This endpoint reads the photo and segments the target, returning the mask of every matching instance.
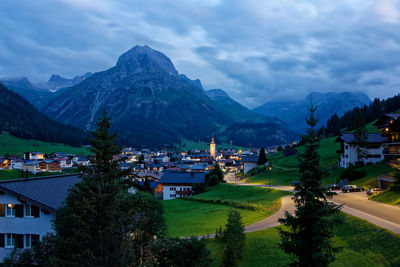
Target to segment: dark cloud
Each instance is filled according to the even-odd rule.
[[[304,98],[310,91],[363,91],[371,97],[387,97],[398,93],[400,81],[400,3],[395,0],[379,0],[375,1],[347,0],[270,1],[256,0],[243,1],[237,0],[196,0],[178,1],[150,0],[146,1],[110,0],[38,0],[0,1],[0,76],[26,76],[35,82],[45,81],[53,73],[69,77],[89,71],[94,72],[106,69],[114,65],[120,54],[137,44],[142,45],[146,44],[164,53],[171,58],[180,73],[184,73],[191,78],[200,78],[206,89],[221,88],[227,91],[233,98],[250,107],[274,100]]]

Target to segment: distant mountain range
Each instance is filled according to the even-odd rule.
[[[277,117],[285,122],[296,132],[301,133],[305,133],[307,126],[305,122],[308,112],[308,108],[311,99],[314,106],[317,106],[317,111],[316,113],[319,119],[318,127],[324,126],[329,118],[336,113],[339,117],[347,111],[351,110],[355,107],[360,107],[371,103],[370,99],[366,94],[362,93],[343,92],[339,93],[329,92],[331,93],[322,93],[312,92],[304,100],[298,101],[293,101],[269,102],[252,110],[253,111],[265,116]]]
[[[88,144],[89,134],[75,127],[69,125],[65,125],[46,116],[41,113],[30,103],[18,94],[11,91],[0,83],[0,131],[6,131],[17,137],[28,139],[40,140],[50,142],[62,143],[76,146],[86,144]]]
[[[254,147],[285,144],[298,139],[296,132],[301,133],[305,130],[305,119],[307,112],[308,99],[312,99],[314,104],[319,106],[318,113],[321,119],[320,125],[324,124],[328,118],[335,113],[339,114],[370,101],[366,95],[349,93],[310,94],[306,100],[295,102],[280,102],[268,103],[251,111],[232,99],[221,88],[205,91],[200,80],[192,80],[183,74],[179,74],[170,59],[162,53],[147,46],[136,46],[120,56],[115,67],[96,73],[90,73],[70,79],[64,78],[58,75],[52,75],[46,84],[31,84],[27,78],[2,81],[7,87],[23,96],[43,113],[61,122],[72,125],[86,131],[92,130],[98,117],[107,109],[112,120],[112,128],[118,131],[123,143],[139,147],[172,146],[178,145],[185,139],[208,142],[212,135],[220,142],[233,141],[235,145],[247,146],[251,144]]]

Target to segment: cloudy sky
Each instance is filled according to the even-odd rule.
[[[400,88],[400,0],[316,0],[312,1],[292,0],[267,1],[263,0],[188,0],[184,1],[150,0],[135,1],[111,0],[6,0],[0,2],[0,77],[26,76],[33,82],[44,82],[54,73],[67,77],[104,70],[115,65],[118,56],[135,45],[147,45],[162,52],[171,58],[178,71],[193,79],[199,78],[206,89],[222,88],[236,100],[249,107],[254,107],[269,101],[302,98],[312,91],[324,92],[331,91],[363,91],[371,97],[388,97],[398,93]]]

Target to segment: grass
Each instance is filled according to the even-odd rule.
[[[299,180],[297,168],[298,164],[297,155],[285,157],[282,151],[268,156],[271,161],[273,168],[271,175],[271,182],[268,174],[258,174],[245,179],[245,181],[252,183],[273,184],[288,185],[293,181],[297,181]],[[321,168],[329,174],[323,180],[323,184],[338,183],[340,179],[339,177],[343,169],[337,167],[338,154],[335,152],[340,148],[340,144],[334,142],[336,137],[331,138],[326,138],[321,140],[319,151],[321,158]],[[391,171],[391,167],[385,162],[381,162],[376,164],[362,167],[367,173],[366,177],[351,182],[351,184],[355,184],[359,186],[366,186],[377,187],[377,179],[379,175],[387,173]],[[372,123],[367,125],[368,128],[371,132],[373,128]],[[304,147],[300,146],[298,149],[299,152],[303,151]]]
[[[194,201],[189,201],[178,199],[163,201],[164,211],[164,215],[168,229],[169,236],[190,236],[214,234],[217,228],[226,224],[226,220],[228,212],[232,207],[228,205],[206,203]],[[252,211],[244,209],[240,209],[245,225],[251,224],[277,212],[280,207],[280,203],[279,198],[290,193],[272,189],[252,187],[243,187],[224,184],[219,185],[211,188],[206,192],[195,196],[207,199],[234,200],[236,201],[257,204],[262,204],[266,209],[262,211]]]
[[[0,180],[8,180],[22,178],[22,172],[19,170],[0,170]],[[73,172],[76,172],[76,169],[71,169],[71,171],[65,172],[44,172],[35,174],[29,173],[28,174],[28,178],[41,176],[45,176],[58,175],[65,174]]]
[[[7,153],[11,155],[16,155],[22,157],[23,153],[31,151],[37,151],[49,154],[55,152],[63,152],[69,154],[82,155],[86,155],[90,153],[87,149],[79,147],[74,147],[62,144],[51,143],[40,141],[23,139],[15,137],[8,133],[4,132],[0,134],[0,155],[6,155]]]
[[[335,228],[335,234],[334,243],[344,248],[342,252],[337,255],[336,260],[331,266],[339,267],[350,266],[388,266],[400,263],[400,236],[377,227],[365,221],[350,216],[346,216],[345,223]],[[286,254],[279,248],[280,238],[278,232],[278,228],[273,228],[246,234],[245,247],[243,253],[243,257],[238,266],[287,266],[290,262],[291,257]],[[213,262],[212,266],[219,266],[220,261],[223,249],[223,244],[219,241],[212,239],[207,240],[207,246],[212,252]]]
[[[377,194],[376,194],[370,197],[370,199],[376,201],[392,205],[399,206],[400,206],[400,191],[390,190]]]

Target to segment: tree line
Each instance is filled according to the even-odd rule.
[[[20,95],[9,90],[2,84],[0,82],[0,132],[5,131],[16,137],[43,141],[47,142],[62,143],[74,146],[78,146],[88,144],[89,134],[78,128],[60,123],[48,117],[41,113],[31,104]]]
[[[328,137],[340,135],[341,131],[344,129],[348,131],[354,130],[354,118],[358,112],[363,117],[366,123],[372,122],[380,117],[385,114],[395,112],[400,109],[400,93],[398,95],[382,100],[375,98],[373,102],[368,105],[364,105],[362,108],[357,107],[352,110],[346,112],[340,117],[336,114],[335,114],[329,118],[326,125],[320,129],[319,133],[323,134]]]

